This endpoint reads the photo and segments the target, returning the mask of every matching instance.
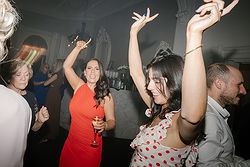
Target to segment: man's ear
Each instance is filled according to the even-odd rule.
[[[223,88],[225,84],[224,81],[217,79],[216,79],[214,83],[217,89],[222,89]]]

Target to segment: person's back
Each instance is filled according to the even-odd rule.
[[[0,114],[0,167],[23,167],[23,158],[26,147],[27,137],[30,128],[31,116],[31,110],[26,100],[15,92],[1,85],[0,86],[0,107],[1,105]]]
[[[225,108],[226,105],[237,105],[239,102],[241,96],[246,94],[246,91],[243,85],[244,81],[241,72],[233,66],[222,64],[216,63],[218,64],[213,64],[208,67],[207,73],[208,99],[207,110],[205,118],[205,124],[204,129],[205,139],[199,143],[199,155],[198,162],[197,166],[237,166],[250,166],[250,161],[246,161],[242,158],[235,155],[235,148],[233,136],[227,121],[230,114]]]

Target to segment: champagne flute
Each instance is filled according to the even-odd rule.
[[[99,129],[95,129],[93,126],[94,130],[94,139],[92,143],[91,144],[92,147],[98,147],[99,145],[99,144],[96,140],[97,132],[98,134]],[[95,125],[96,125],[98,120],[99,120],[99,117],[97,116],[95,116],[92,121],[92,124]]]

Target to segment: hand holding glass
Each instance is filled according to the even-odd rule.
[[[92,121],[93,126],[94,130],[94,139],[92,143],[91,144],[92,147],[98,147],[99,144],[98,143],[96,140],[96,138],[97,134],[100,129],[95,129],[94,127],[96,126],[97,122],[99,119],[99,117],[97,116],[95,116]]]

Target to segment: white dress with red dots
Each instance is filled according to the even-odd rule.
[[[191,146],[187,146],[183,148],[173,148],[161,145],[160,141],[167,136],[167,129],[172,126],[172,117],[177,111],[173,111],[165,115],[166,119],[164,119],[157,125],[153,127],[147,127],[144,125],[140,127],[140,131],[141,130],[134,140],[131,142],[130,146],[135,150],[131,160],[130,167],[173,167],[179,167],[184,165],[184,163],[186,167],[194,166],[195,165],[198,153],[197,148],[192,145]]]

